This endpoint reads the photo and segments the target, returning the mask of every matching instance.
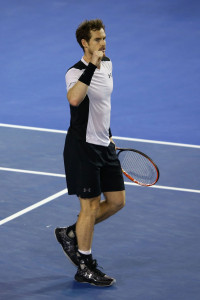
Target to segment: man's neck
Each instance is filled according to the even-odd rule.
[[[89,55],[84,54],[83,59],[88,63],[92,62],[91,61],[92,56],[87,56]]]

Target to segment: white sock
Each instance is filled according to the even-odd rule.
[[[84,255],[90,255],[91,253],[91,249],[87,250],[88,251],[83,251],[78,249],[78,252]]]

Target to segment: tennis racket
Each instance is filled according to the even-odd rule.
[[[129,179],[135,183],[144,186],[151,186],[155,184],[158,180],[159,178],[159,170],[155,163],[154,163],[152,159],[145,154],[139,151],[134,149],[120,148],[116,147],[116,150],[118,150],[117,154],[121,164],[123,174]]]

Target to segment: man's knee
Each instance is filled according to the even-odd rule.
[[[82,213],[89,215],[96,215],[99,209],[100,201],[100,196],[96,197],[90,199],[86,199],[80,198],[81,210]]]
[[[125,205],[125,194],[122,194],[119,196],[120,197],[116,199],[116,204],[115,202],[116,208],[118,208],[118,210],[122,209]]]
[[[125,206],[125,191],[120,191],[118,192],[108,192],[104,194],[107,202],[108,202],[111,207],[112,205],[112,208],[116,211],[120,210],[121,209]]]

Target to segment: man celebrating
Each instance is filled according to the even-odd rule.
[[[80,282],[88,283],[99,286],[110,286],[116,281],[97,269],[97,262],[93,258],[91,253],[94,225],[106,219],[121,209],[125,204],[125,191],[123,177],[120,164],[116,154],[115,147],[111,137],[110,123],[111,101],[111,95],[113,87],[112,70],[112,64],[109,58],[105,56],[106,44],[105,26],[100,19],[95,20],[85,21],[80,24],[76,32],[77,41],[84,51],[84,55],[81,60],[69,69],[66,74],[67,96],[70,106],[71,117],[69,129],[66,138],[64,153],[64,160],[68,193],[70,195],[75,195],[79,198],[81,210],[76,223],[66,228],[55,228],[56,237],[66,254],[70,259],[78,268],[75,279]],[[102,192],[105,200],[101,201]]]

